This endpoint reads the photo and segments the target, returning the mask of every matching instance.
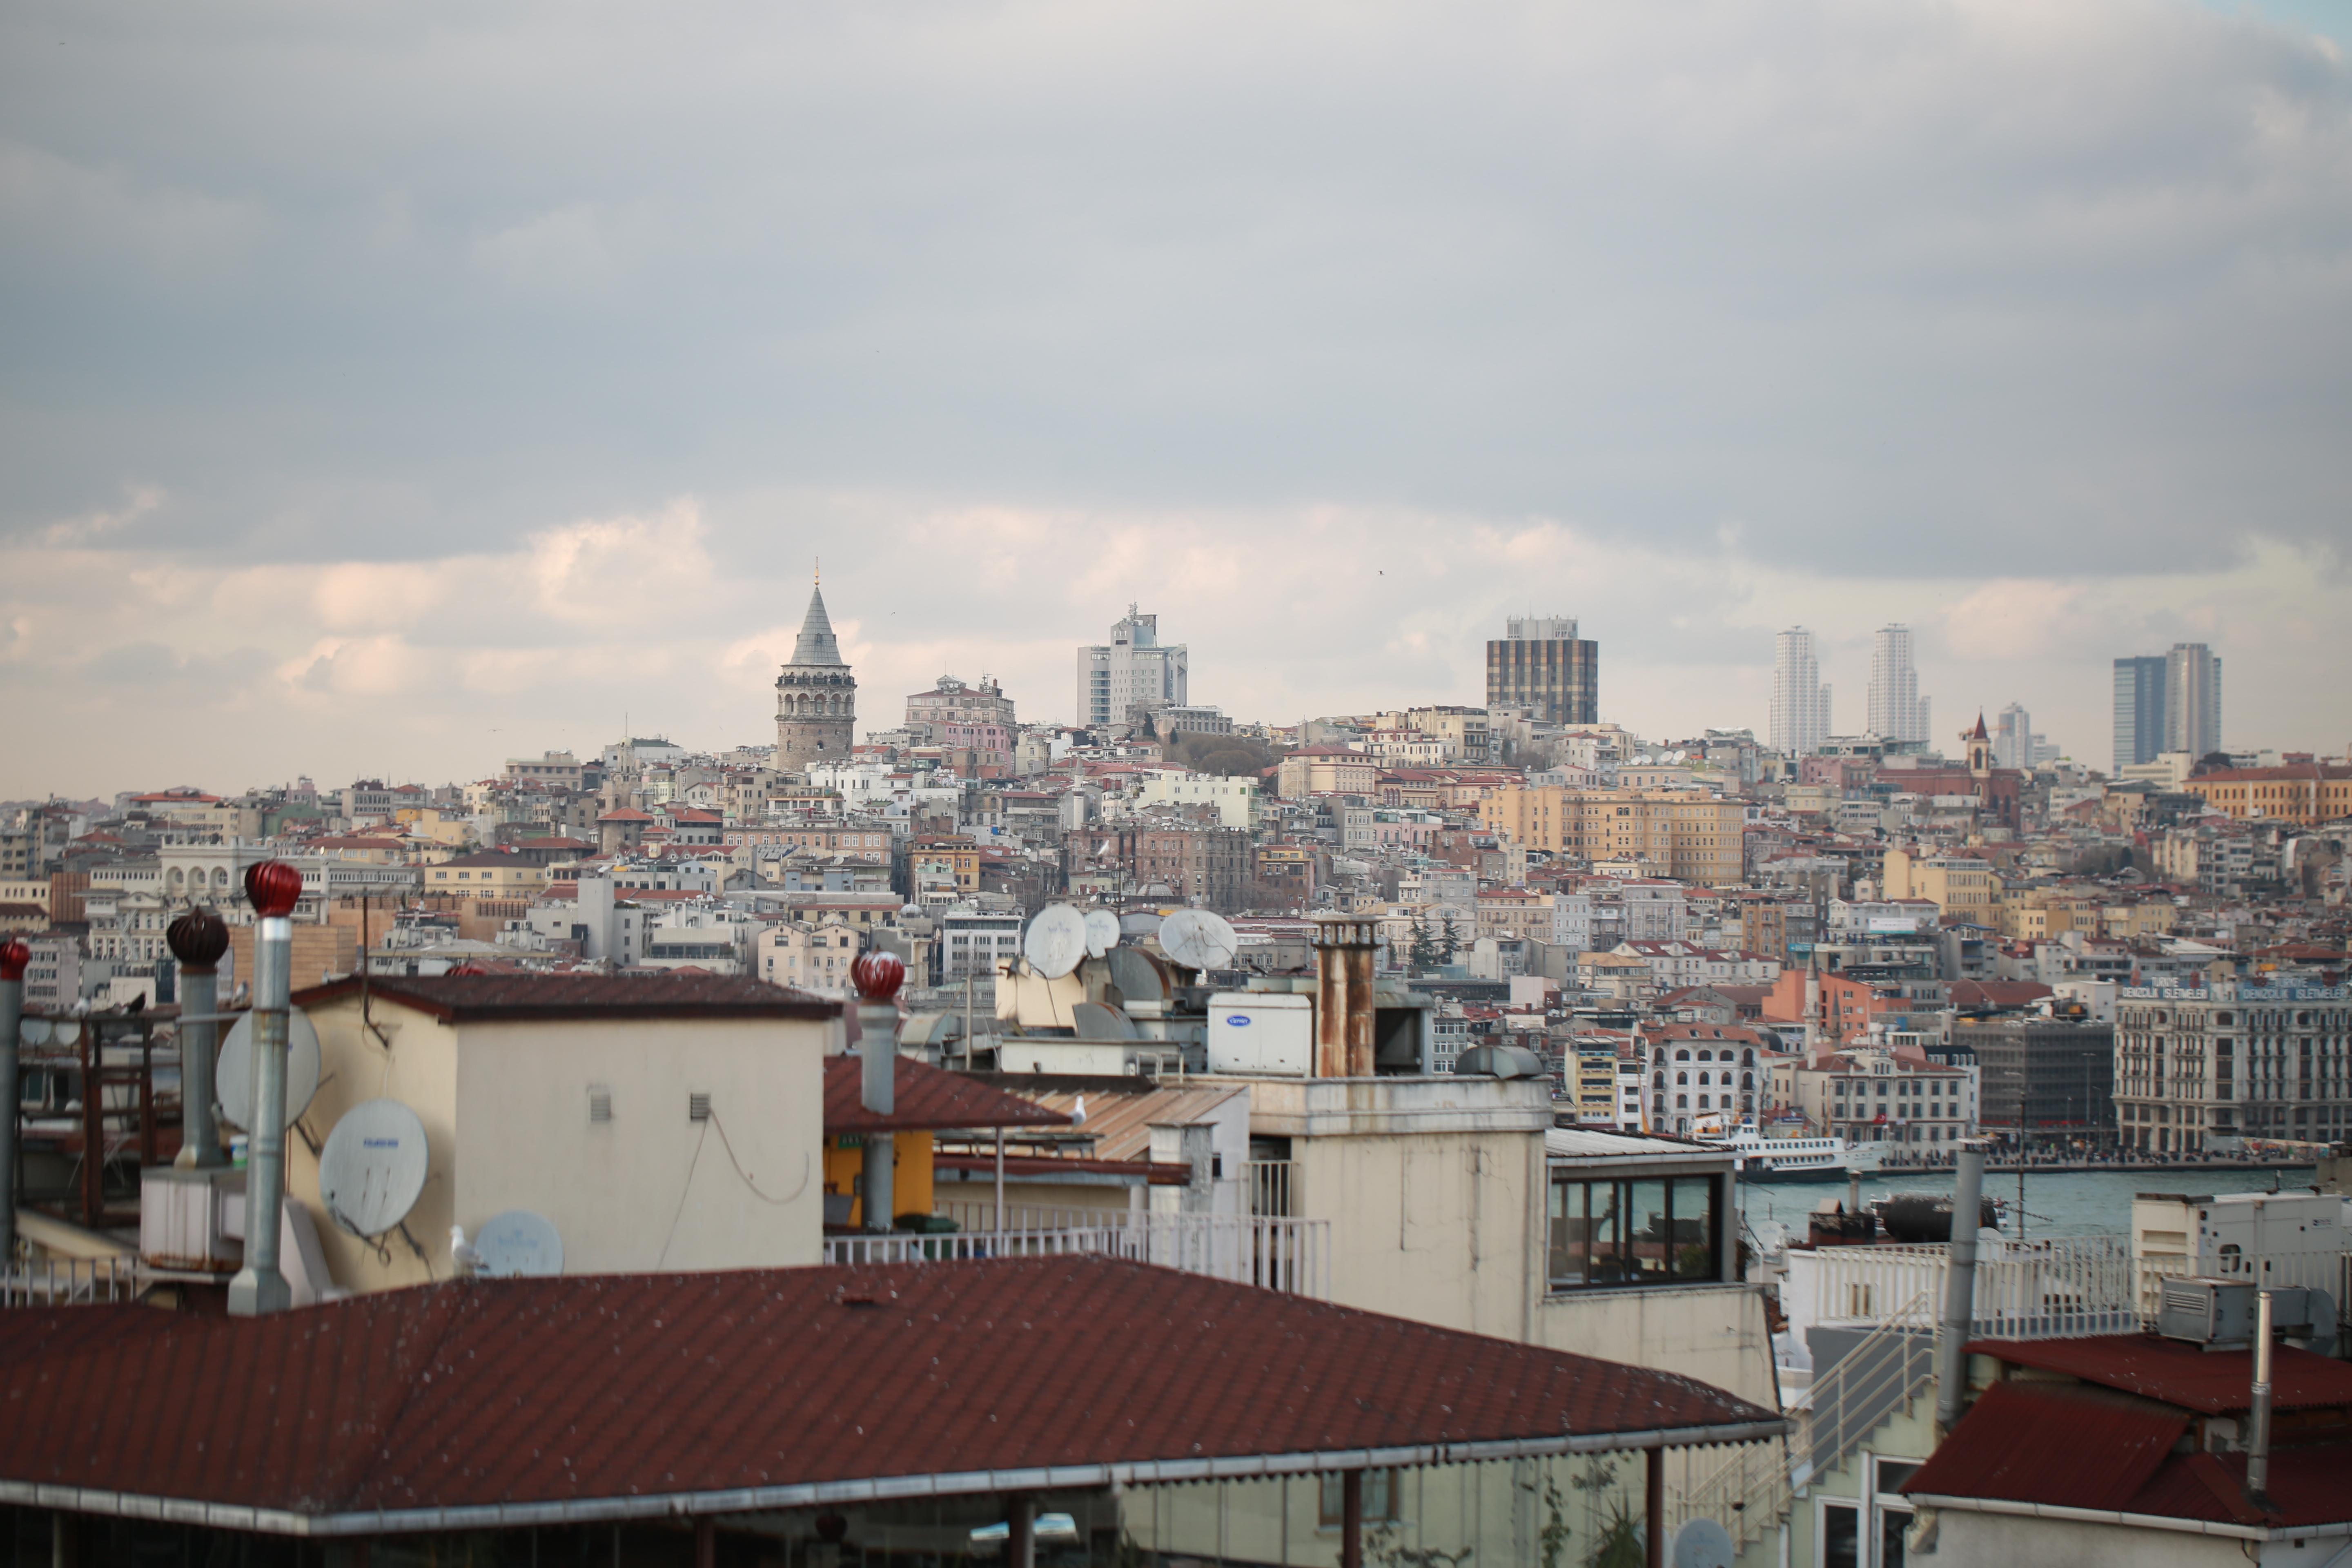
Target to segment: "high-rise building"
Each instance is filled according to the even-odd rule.
[[[1577,619],[1561,616],[1507,617],[1506,637],[1486,643],[1486,700],[1488,708],[1528,708],[1538,721],[1558,724],[1597,724],[1598,644],[1593,640],[1579,638]]]
[[[2201,758],[2222,748],[2221,661],[2204,643],[2176,644],[2166,657],[2165,700],[2165,751],[2185,752],[2194,758]]]
[[[1790,755],[1810,755],[1823,743],[1831,731],[1832,689],[1821,681],[1812,633],[1801,626],[1786,629],[1777,635],[1775,667],[1769,712],[1769,738],[1771,749]]]
[[[1890,624],[1874,633],[1870,679],[1867,693],[1867,726],[1870,732],[1885,741],[1910,743],[1925,742],[1930,736],[1930,700],[1919,696],[1912,650],[1912,634],[1906,625]]]
[[[2152,762],[2165,750],[2167,659],[2161,656],[2123,657],[2114,661],[2114,763],[2116,771]]]
[[[2021,704],[2012,702],[2000,711],[1993,735],[1993,752],[1995,766],[2028,772],[2057,758],[2058,749],[2043,735],[2032,731],[2030,714]]]
[[[1145,713],[1162,708],[1188,706],[1188,649],[1185,645],[1162,646],[1158,640],[1156,615],[1142,615],[1132,603],[1129,614],[1112,627],[1109,644],[1081,647],[1076,655],[1076,722],[1088,727],[1140,721]]]
[[[777,767],[788,770],[804,769],[813,763],[847,760],[854,748],[856,681],[842,656],[819,587],[814,588],[792,658],[777,679]]]

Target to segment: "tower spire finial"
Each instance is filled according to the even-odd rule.
[[[813,585],[821,587],[821,556],[814,558]]]

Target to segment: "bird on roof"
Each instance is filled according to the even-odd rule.
[[[1073,1125],[1083,1125],[1087,1118],[1084,1096],[1082,1092],[1077,1097],[1072,1111],[1071,1120]]]
[[[477,1248],[467,1241],[462,1225],[451,1226],[451,1257],[453,1265],[459,1277],[472,1277],[481,1268],[484,1260]]]

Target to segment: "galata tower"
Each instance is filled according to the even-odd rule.
[[[815,763],[847,760],[854,744],[856,682],[841,654],[819,587],[814,588],[792,658],[777,679],[777,768],[800,772]]]

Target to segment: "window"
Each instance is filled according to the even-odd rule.
[[[1362,1519],[1368,1525],[1401,1521],[1399,1472],[1394,1468],[1370,1468],[1363,1472],[1361,1503]],[[1318,1504],[1318,1527],[1329,1530],[1339,1530],[1343,1523],[1344,1476],[1339,1473],[1322,1474]]]
[[[1821,1568],[1862,1568],[1860,1552],[1859,1507],[1853,1503],[1824,1501],[1822,1505],[1819,1532]]]
[[[1549,1278],[1554,1289],[1717,1281],[1720,1231],[1717,1177],[1691,1175],[1633,1181],[1556,1181],[1551,1194]]]

